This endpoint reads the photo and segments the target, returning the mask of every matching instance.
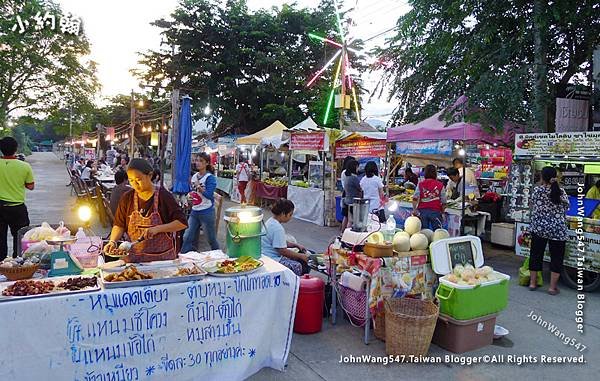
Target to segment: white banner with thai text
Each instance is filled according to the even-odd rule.
[[[159,380],[243,380],[266,366],[283,371],[290,348],[298,289],[298,278],[288,269],[268,258],[263,257],[265,268],[247,276],[220,278],[210,277],[194,282],[108,290],[93,293],[4,302],[0,303],[0,314],[3,318],[0,340],[6,349],[0,359],[0,380],[108,381]]]

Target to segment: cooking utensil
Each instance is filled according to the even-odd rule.
[[[129,252],[132,248],[135,245],[141,242],[146,238],[142,237],[137,240],[133,242],[131,242],[125,241],[120,244],[118,248],[121,250]]]

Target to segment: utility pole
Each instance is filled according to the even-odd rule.
[[[132,88],[131,92],[130,103],[130,137],[130,155],[129,153],[130,158],[134,158],[135,140],[135,118],[134,97],[134,93]]]

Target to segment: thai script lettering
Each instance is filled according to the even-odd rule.
[[[210,351],[205,351],[204,354],[205,363],[211,367],[215,364],[225,360],[232,359],[236,359],[244,356],[244,352],[242,346],[232,346],[226,345],[225,347]]]
[[[219,304],[212,303],[207,301],[201,302],[195,302],[193,301],[186,305],[187,311],[187,319],[188,323],[213,321],[218,317],[220,320],[241,317],[242,313],[242,305],[239,299],[234,296],[229,297],[223,297]]]
[[[118,319],[108,319],[87,323],[85,331],[88,338],[105,337],[125,333],[139,332],[167,328],[168,322],[168,317],[167,312],[156,310],[156,305],[149,307],[141,307],[130,317]]]
[[[226,296],[227,290],[227,284],[223,282],[213,282],[209,283],[198,283],[187,287],[187,294],[190,299],[201,299],[210,297],[221,296]]]
[[[84,377],[84,381],[134,381],[139,379],[139,374],[138,369],[134,367],[130,368],[125,368],[122,363],[115,366],[115,370],[110,370],[106,372],[87,371]]]
[[[74,363],[84,363],[85,365],[106,362],[140,356],[155,352],[155,342],[151,334],[149,337],[144,334],[136,334],[129,337],[128,341],[120,343],[103,346],[99,348],[91,348],[87,346],[83,348],[73,345],[71,347],[71,361]]]
[[[236,335],[241,335],[241,330],[240,323],[236,323],[229,321],[228,322],[219,324],[213,324],[202,327],[187,328],[187,342],[198,342],[202,344],[206,341],[229,337]]]
[[[136,290],[128,292],[111,292],[113,293],[106,292],[96,295],[90,295],[89,299],[91,303],[91,310],[93,311],[97,309],[104,310],[111,310],[131,306],[135,306],[143,304],[156,304],[168,301],[168,290],[164,288],[149,288],[149,287],[142,290]]]
[[[236,292],[240,293],[277,287],[281,284],[281,276],[277,275],[271,278],[271,275],[267,275],[255,276],[251,277],[247,276],[239,276],[234,279],[235,288]]]

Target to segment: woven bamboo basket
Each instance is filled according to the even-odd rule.
[[[385,342],[386,341],[385,318],[385,310],[383,309],[377,313],[374,318],[374,336],[378,339]]]
[[[393,298],[385,300],[385,321],[386,353],[389,355],[426,355],[429,349],[439,313],[439,308],[432,302],[409,298]]]
[[[38,269],[40,265],[36,264],[34,265],[9,268],[0,268],[0,274],[4,275],[9,281],[13,281],[31,278]]]

